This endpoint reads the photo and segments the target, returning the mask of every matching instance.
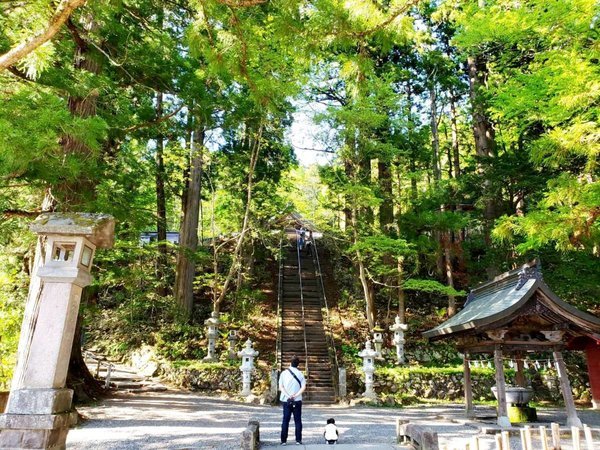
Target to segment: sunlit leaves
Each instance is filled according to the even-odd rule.
[[[542,248],[547,245],[553,245],[560,251],[575,250],[583,250],[589,252],[595,252],[600,242],[600,225],[598,219],[600,215],[600,183],[577,178],[565,173],[558,178],[549,182],[548,191],[536,209],[521,217],[515,216],[503,216],[492,234],[499,240],[508,240],[520,242],[517,246],[517,250],[523,253],[528,251]]]

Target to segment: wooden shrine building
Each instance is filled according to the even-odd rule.
[[[524,361],[527,352],[552,352],[567,413],[567,425],[581,426],[575,407],[571,388],[562,354],[563,350],[586,350],[589,375],[594,407],[600,406],[600,319],[588,313],[581,311],[558,298],[543,281],[539,264],[534,261],[518,269],[504,273],[472,290],[463,309],[445,322],[422,334],[431,341],[450,338],[456,340],[458,349],[464,354],[464,388],[467,415],[474,416],[469,359],[476,354],[493,354],[496,371],[496,385],[498,401],[498,425],[510,426],[505,395],[506,386],[502,359],[508,357],[516,361],[516,384],[525,388]]]

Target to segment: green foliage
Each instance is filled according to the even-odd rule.
[[[15,363],[19,336],[29,281],[27,275],[23,270],[23,265],[28,263],[28,259],[24,258],[22,254],[30,255],[29,251],[34,244],[31,240],[31,236],[23,235],[16,238],[11,247],[5,246],[0,246],[0,327],[3,331],[0,335],[0,391],[9,389]]]
[[[200,359],[206,355],[205,350],[202,348],[201,341],[204,331],[202,326],[176,322],[174,323],[167,323],[159,328],[155,335],[155,346],[157,354],[169,360],[174,361],[188,359]]]
[[[458,375],[462,377],[464,371],[462,365],[458,366],[450,367],[422,367],[418,366],[414,367],[385,367],[377,368],[377,372],[382,374],[391,376],[400,381],[404,381],[410,379],[410,376],[414,374],[435,375],[439,374],[446,375]],[[485,377],[493,377],[496,371],[492,368],[473,367],[471,370],[472,375],[475,375]],[[508,372],[506,376],[512,376]]]
[[[514,241],[518,237],[524,238],[522,242],[515,247],[521,253],[542,248],[552,243],[559,250],[564,251],[577,249],[592,252],[600,242],[600,223],[597,218],[600,201],[600,183],[591,183],[568,174],[563,174],[548,182],[548,190],[536,208],[524,216],[505,216],[500,219],[494,231],[494,236],[500,240]]]
[[[462,296],[466,295],[466,292],[457,290],[434,280],[412,279],[408,279],[404,284],[404,289],[424,292],[438,294],[443,295]]]

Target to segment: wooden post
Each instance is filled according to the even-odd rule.
[[[510,421],[508,417],[506,398],[505,383],[502,355],[502,351],[500,346],[496,346],[494,353],[495,374],[498,403],[498,413],[497,424],[502,427],[510,427]]]
[[[558,423],[551,423],[552,441],[554,449],[555,450],[561,450],[560,430],[559,425]]]
[[[480,450],[479,441],[479,437],[477,436],[473,436],[471,439],[471,450]]]
[[[555,349],[553,353],[554,359],[556,363],[558,375],[560,380],[561,389],[567,413],[567,426],[582,428],[582,421],[578,418],[575,406],[568,375],[561,351]]]
[[[527,445],[526,434],[525,436],[525,431],[524,429],[520,429],[520,433],[521,443],[522,450],[530,450]]]
[[[475,415],[473,405],[472,391],[471,374],[469,360],[469,354],[465,353],[463,357],[464,379],[464,391],[466,414],[467,418],[473,418]]]
[[[546,428],[547,427],[541,426],[539,428],[540,435],[540,439],[542,444],[542,450],[549,450],[547,439]]]
[[[523,354],[519,352],[519,353],[516,354],[517,361],[516,359],[516,368],[515,381],[517,385],[518,386],[526,388],[526,378],[524,372],[524,365]]]
[[[511,449],[510,442],[510,437],[508,431],[503,431],[501,434],[503,447],[505,450],[509,450]]]
[[[525,426],[525,437],[527,446],[527,450],[533,450],[532,441],[532,430],[530,426]]]
[[[580,439],[580,431],[579,427],[573,426],[571,428],[573,446],[573,450],[581,450]]]
[[[594,446],[592,434],[591,429],[589,426],[585,425],[583,426],[586,443],[586,445],[588,450],[594,450]]]
[[[495,436],[496,450],[506,450],[508,449],[503,449],[502,438],[500,433],[496,434]]]

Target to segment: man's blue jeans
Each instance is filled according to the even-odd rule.
[[[281,442],[283,443],[287,442],[289,427],[289,422],[293,413],[294,418],[295,430],[295,434],[296,442],[302,442],[302,422],[301,417],[302,401],[296,401],[292,403],[286,402],[282,402],[283,408],[283,417],[281,433]]]

